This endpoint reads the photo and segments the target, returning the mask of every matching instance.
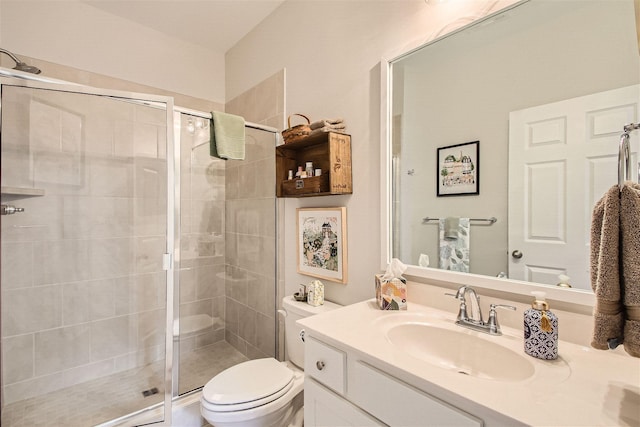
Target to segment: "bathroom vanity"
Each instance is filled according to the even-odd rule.
[[[621,351],[605,352],[563,341],[559,343],[560,357],[552,362],[536,359],[524,354],[522,330],[502,327],[503,336],[494,336],[455,326],[455,314],[410,302],[408,311],[381,311],[372,299],[299,321],[305,330],[305,426],[324,426],[503,426],[532,425],[583,426],[606,425],[627,426],[640,425],[640,362]]]

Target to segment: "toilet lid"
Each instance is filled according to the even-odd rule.
[[[202,396],[207,402],[216,405],[235,405],[263,399],[276,393],[291,385],[294,377],[293,371],[273,358],[267,358],[247,361],[229,368],[217,375],[205,385]]]

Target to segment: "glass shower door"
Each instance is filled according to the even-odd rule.
[[[172,254],[172,219],[168,209],[172,176],[172,136],[171,99],[151,96],[154,105],[145,105],[113,92],[27,82],[2,79],[1,109],[2,207],[0,244],[2,339],[2,425],[49,425],[86,426],[107,422],[164,402],[166,377],[167,284],[172,282],[172,267],[167,254]],[[162,420],[161,410],[158,416],[149,422]]]

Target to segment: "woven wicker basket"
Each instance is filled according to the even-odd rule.
[[[285,144],[295,142],[305,138],[311,133],[310,122],[309,118],[302,114],[293,114],[288,117],[288,129],[283,130],[282,133],[283,139]],[[306,124],[302,124],[291,127],[291,116],[299,116],[305,119],[307,122]]]

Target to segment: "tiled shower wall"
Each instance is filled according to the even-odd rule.
[[[123,189],[123,177],[142,176],[158,167],[158,158],[164,162],[164,140],[137,148],[143,156],[123,162],[113,156],[132,156],[131,126],[88,126],[85,141],[94,152],[83,157],[87,165],[79,170],[72,165],[84,156],[75,150],[81,137],[68,131],[80,117],[59,112],[60,132],[67,139],[55,142],[62,152],[41,157],[39,179],[59,184],[75,184],[79,173],[89,174],[93,188],[101,188],[91,200],[84,193],[78,198],[47,190],[47,203],[53,202],[52,208],[41,207],[42,197],[19,200],[29,213],[2,218],[2,264],[11,268],[2,268],[3,306],[12,306],[2,313],[6,338],[2,342],[5,404],[143,364],[162,357],[162,339],[156,328],[164,328],[164,285],[151,260],[149,252],[164,247],[164,240],[156,242],[165,219],[155,216],[165,212],[164,197],[133,197]],[[247,128],[247,159],[243,162],[213,160],[208,155],[208,144],[196,148],[204,134],[186,134],[182,123],[182,194],[181,241],[182,248],[180,312],[190,320],[182,322],[181,352],[226,339],[249,358],[274,355],[276,276],[274,134]],[[284,121],[284,70],[227,103],[226,111],[244,116],[249,121],[280,129]],[[101,87],[155,93],[159,90],[28,58],[47,70],[47,76],[83,81]],[[219,104],[168,93],[176,98],[176,104],[206,111],[223,109]],[[123,255],[127,260],[121,268],[143,272],[138,278],[111,277],[109,272]],[[212,327],[194,332],[185,330],[193,321],[197,330],[204,313],[210,316]],[[64,232],[77,234],[74,243],[53,242]],[[148,178],[139,180],[132,191],[142,194],[151,182]],[[40,128],[40,136],[45,139],[57,133],[46,125]],[[17,179],[30,178],[26,168],[14,168]],[[97,262],[87,259],[87,254],[102,250]],[[67,268],[74,257],[84,268]],[[61,255],[52,256],[52,247],[62,248]],[[28,125],[24,119],[17,118],[16,125]],[[43,349],[47,356],[37,356],[35,351]],[[133,228],[135,237],[123,237]],[[164,112],[151,125],[164,120]],[[44,113],[49,106],[34,107]],[[14,159],[3,153],[3,162]],[[141,123],[150,120],[139,113]],[[229,202],[215,202],[226,196]],[[102,279],[93,272],[110,276]],[[147,133],[149,123],[142,123]],[[137,214],[148,215],[135,220]]]
[[[44,195],[15,200],[14,205],[26,208],[24,213],[2,217],[2,339],[4,402],[9,403],[119,371],[145,365],[164,357],[165,280],[161,262],[165,246],[166,212],[166,129],[164,111],[94,96],[42,91],[36,93],[24,88],[8,88],[3,94],[2,186],[35,187],[44,190]]]
[[[209,153],[209,121],[181,113],[180,144],[181,148],[180,206],[181,218],[179,311],[180,315],[180,354],[195,350],[225,339],[224,317],[225,293],[224,279],[225,273],[225,161],[211,157]]]
[[[245,161],[228,161],[226,175],[226,242],[227,246],[226,277],[226,340],[249,358],[274,357],[276,352],[276,257],[275,140],[275,134],[246,128],[246,157]],[[284,120],[284,69],[227,103],[226,112],[241,115],[248,121],[263,124],[280,129]]]

